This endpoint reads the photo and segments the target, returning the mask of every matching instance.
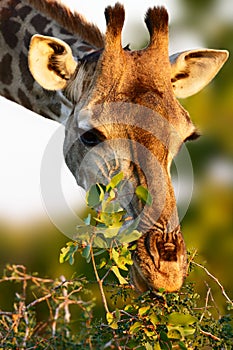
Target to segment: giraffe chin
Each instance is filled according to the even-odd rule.
[[[184,281],[184,277],[180,275],[180,268],[176,262],[166,261],[162,262],[159,270],[154,270],[154,277],[153,282],[150,277],[150,281],[145,278],[141,269],[134,263],[130,270],[130,274],[132,282],[135,288],[139,292],[145,292],[149,290],[156,292],[160,290],[164,290],[169,293],[178,291],[182,286]]]

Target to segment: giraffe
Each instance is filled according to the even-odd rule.
[[[127,182],[126,191],[122,191],[121,202],[134,219],[140,218],[138,228],[143,233],[137,242],[137,247],[133,256],[134,263],[131,269],[132,282],[138,291],[165,289],[169,292],[176,291],[182,286],[187,271],[187,261],[185,243],[181,232],[174,193],[171,181],[170,168],[173,157],[177,154],[183,142],[198,137],[198,133],[187,112],[176,98],[185,98],[198,92],[213,79],[228,58],[228,52],[224,50],[195,49],[168,56],[168,14],[164,7],[149,8],[144,19],[150,35],[150,42],[146,48],[136,51],[122,48],[121,35],[125,15],[123,6],[118,3],[113,7],[107,7],[105,11],[107,29],[103,44],[97,45],[84,55],[77,57],[72,46],[60,36],[56,38],[45,32],[34,35],[31,39],[29,53],[29,66],[32,76],[46,91],[63,91],[64,95],[72,104],[72,110],[66,122],[66,129],[64,145],[64,157],[78,184],[86,190],[95,182],[107,183],[114,174],[122,171]],[[126,194],[139,185],[147,187],[153,198],[151,207],[144,207],[135,195],[129,198]],[[43,0],[37,1],[29,0],[30,6],[48,15],[50,6],[55,1]],[[73,31],[84,39],[84,34],[77,28]],[[88,33],[85,37],[88,43]],[[92,27],[93,33],[97,29]]]
[[[43,1],[17,0],[1,0],[0,9],[1,26],[0,35],[0,46],[1,50],[0,59],[0,94],[8,99],[13,101],[47,118],[55,120],[59,122],[64,122],[70,114],[72,107],[72,103],[65,97],[61,91],[49,91],[42,88],[33,78],[28,67],[27,58],[30,40],[34,33],[55,36],[60,38],[70,45],[75,56],[81,58],[88,53],[101,49],[104,45],[104,38],[98,28],[86,21],[83,17],[76,13],[72,14],[70,10],[56,1],[48,1],[47,11],[43,11]]]

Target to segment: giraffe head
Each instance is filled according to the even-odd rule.
[[[86,191],[94,182],[107,183],[112,176],[120,171],[124,172],[126,183],[125,188],[120,196],[123,205],[134,218],[140,217],[139,229],[144,233],[137,243],[131,275],[136,288],[143,291],[149,288],[156,290],[163,288],[168,291],[175,291],[181,287],[186,271],[186,249],[180,229],[175,198],[170,175],[170,167],[172,160],[184,141],[197,137],[197,131],[188,114],[175,97],[183,98],[193,95],[211,81],[228,57],[228,52],[207,49],[187,51],[168,57],[168,13],[162,6],[147,10],[145,21],[150,34],[150,43],[144,50],[132,51],[121,47],[121,34],[124,21],[124,7],[118,3],[113,7],[108,7],[105,11],[107,29],[104,49],[92,53],[77,61],[73,58],[71,50],[67,44],[58,39],[36,35],[32,38],[29,56],[29,66],[34,77],[44,88],[52,90],[63,89],[73,102],[74,108],[66,124],[64,151],[66,162],[77,181]],[[134,188],[139,185],[146,186],[153,197],[153,204],[149,207],[144,207],[134,194]]]

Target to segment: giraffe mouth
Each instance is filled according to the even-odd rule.
[[[164,250],[167,252],[171,252],[175,250],[175,244],[171,243],[165,243],[164,246]]]
[[[141,236],[138,241],[136,250],[133,254],[134,265],[131,268],[131,276],[133,283],[139,291],[144,291],[151,289],[155,291],[162,288],[169,292],[179,290],[187,273],[187,259],[184,241],[179,226],[176,229],[168,233],[164,232],[163,235],[158,229],[154,229]]]

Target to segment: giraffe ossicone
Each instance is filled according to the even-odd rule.
[[[150,34],[150,42],[146,48],[136,51],[131,51],[122,47],[121,40],[121,33],[124,22],[124,7],[118,3],[113,7],[108,7],[105,11],[107,30],[102,46],[99,40],[98,29],[87,24],[81,29],[76,25],[74,33],[81,41],[84,36],[88,46],[88,34],[92,29],[93,33],[87,54],[79,55],[71,51],[76,48],[74,42],[70,48],[66,38],[53,38],[51,34],[45,30],[32,38],[29,53],[29,66],[34,79],[38,81],[44,89],[52,90],[63,89],[64,96],[72,105],[66,124],[66,131],[64,145],[64,154],[67,165],[75,177],[78,184],[87,190],[91,184],[98,182],[107,183],[112,176],[121,171],[135,189],[139,184],[148,188],[154,200],[150,207],[144,207],[135,195],[123,204],[133,218],[140,216],[139,228],[143,234],[137,241],[137,247],[133,256],[134,263],[131,269],[132,282],[139,291],[150,289],[155,290],[162,288],[169,292],[176,291],[181,287],[187,272],[187,261],[185,243],[181,232],[174,193],[170,173],[171,160],[179,151],[184,141],[197,137],[197,131],[188,114],[175,97],[185,98],[199,91],[214,78],[228,57],[228,52],[224,50],[199,49],[182,52],[168,57],[168,14],[164,7],[152,7],[146,12],[145,22]],[[20,1],[16,0],[18,4],[27,3],[35,9],[51,17],[52,13],[48,6],[52,3],[61,6],[55,1],[40,0],[36,6],[36,0]],[[68,26],[66,21],[56,18],[56,24]]]

